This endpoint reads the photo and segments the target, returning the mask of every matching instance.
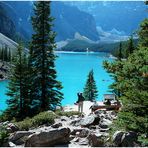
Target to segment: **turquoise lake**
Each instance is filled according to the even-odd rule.
[[[58,80],[60,80],[61,81],[64,88],[63,87],[64,98],[62,101],[62,105],[72,104],[77,101],[77,92],[82,92],[86,82],[87,76],[90,70],[94,69],[94,78],[95,78],[98,90],[99,91],[97,100],[103,100],[103,94],[108,93],[109,93],[109,89],[108,87],[113,81],[107,72],[103,69],[102,64],[103,61],[106,60],[112,61],[112,60],[107,53],[57,53],[58,57],[56,61],[56,67],[58,76]],[[7,87],[8,81],[1,81],[0,84],[0,110],[5,110],[7,106],[6,107],[6,102],[5,102],[8,97],[5,94],[7,90],[6,85]]]

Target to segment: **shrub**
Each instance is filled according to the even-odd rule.
[[[1,126],[0,127],[0,147],[3,146],[3,145],[7,140],[9,136],[9,134],[5,127]]]
[[[39,126],[44,124],[48,124],[46,125],[54,123],[54,119],[57,117],[54,113],[50,112],[42,112],[37,115],[33,117],[32,122],[34,127]]]
[[[19,128],[19,130],[28,130],[33,127],[32,119],[28,118],[24,119],[23,121],[17,122],[16,123],[16,124]]]
[[[81,115],[81,113],[77,111],[72,111],[66,112],[58,110],[55,112],[58,116],[65,116],[69,117],[75,115]]]
[[[22,121],[18,122],[16,122],[16,124],[19,128],[21,130],[29,130],[30,128],[34,128],[40,126],[40,125],[49,124],[47,125],[54,123],[54,119],[57,117],[56,114],[55,114],[52,112],[42,112],[32,118],[27,118]]]

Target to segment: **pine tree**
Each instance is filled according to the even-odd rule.
[[[148,110],[147,106],[148,106],[148,75],[147,58],[148,60],[148,29],[147,31],[148,25],[148,19],[145,19],[142,23],[140,27],[139,36],[139,44],[136,51],[135,49],[133,53],[131,53],[126,61],[116,61],[112,63],[110,63],[106,62],[104,66],[110,74],[111,73],[115,81],[112,86],[114,90],[118,91],[118,89],[121,93],[121,95],[119,98],[122,102],[123,106],[121,111],[118,115],[118,119],[115,123],[115,127],[120,130],[123,129],[127,131],[131,130],[137,132],[139,136],[139,140],[141,136],[144,139],[142,140],[146,145],[146,141],[148,142],[147,134],[148,128],[147,124],[148,122],[148,113],[147,115]]]
[[[8,61],[11,62],[11,50],[12,49],[8,48]]]
[[[7,94],[10,98],[7,100],[8,108],[6,111],[7,114],[10,119],[12,119],[12,117],[15,117],[19,119],[22,119],[30,114],[28,114],[29,109],[29,105],[30,103],[28,95],[28,88],[27,84],[28,76],[27,71],[28,65],[27,58],[23,51],[23,47],[20,45],[19,44],[16,55],[13,59],[12,64],[13,65],[11,68],[11,74],[9,80],[8,86],[8,90]]]
[[[118,57],[117,55],[118,60],[120,60],[121,61],[123,57],[122,52],[122,43],[120,42],[119,46]]]
[[[2,48],[0,48],[0,60],[2,60]]]
[[[30,50],[31,55],[30,56],[30,62],[31,68],[33,72],[35,75],[32,74],[31,78],[32,80],[32,105],[39,111],[44,111],[49,109],[53,109],[58,105],[60,104],[62,97],[63,99],[63,95],[60,91],[62,87],[60,82],[56,80],[57,76],[57,74],[55,68],[55,63],[56,56],[54,55],[55,41],[54,43],[55,37],[55,32],[52,31],[52,27],[53,25],[52,23],[53,19],[50,15],[50,2],[46,1],[39,1],[35,3],[34,8],[34,14],[35,14],[32,18],[32,22],[33,28],[35,33],[32,36],[32,40]]]
[[[131,54],[132,54],[135,49],[133,41],[133,36],[131,36],[128,41],[128,43],[126,51],[126,57],[127,57]]]
[[[91,101],[95,101],[98,95],[97,92],[98,94],[96,83],[94,79],[94,75],[93,70],[91,70],[88,75],[88,77],[84,88],[83,95],[85,99],[85,100],[89,101],[87,100]]]

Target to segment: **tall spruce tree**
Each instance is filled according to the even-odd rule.
[[[8,92],[6,93],[10,98],[7,100],[8,108],[6,111],[7,114],[10,119],[13,117],[15,117],[19,119],[23,119],[25,117],[29,115],[29,113],[28,113],[30,109],[29,110],[30,101],[28,95],[28,88],[27,83],[28,77],[29,77],[27,73],[28,69],[28,61],[26,56],[24,52],[23,51],[23,47],[20,45],[19,44],[17,51],[16,56],[14,56],[12,63],[13,66],[11,68],[11,74],[9,78],[8,88]]]
[[[94,79],[94,75],[93,70],[91,70],[88,75],[88,77],[84,88],[83,95],[85,99],[85,100],[90,101],[95,101],[98,95],[98,93],[96,83]]]
[[[54,109],[58,104],[59,106],[64,95],[59,91],[63,88],[62,87],[60,82],[56,80],[57,76],[57,74],[55,68],[55,63],[56,56],[54,55],[55,41],[55,32],[52,31],[53,23],[53,18],[51,17],[50,6],[50,2],[48,1],[37,1],[34,5],[34,15],[32,18],[32,23],[34,31],[34,33],[32,36],[32,40],[30,50],[30,59],[31,57],[30,62],[31,68],[34,74],[32,76],[32,87],[32,102],[33,108],[39,112],[40,111],[45,111],[50,109]]]
[[[121,92],[121,96],[119,98],[122,102],[123,106],[121,111],[118,115],[118,119],[115,123],[115,128],[120,130],[123,129],[127,131],[131,130],[137,132],[139,136],[139,141],[140,139],[143,143],[143,147],[144,146],[148,145],[148,133],[147,135],[148,127],[148,113],[147,115],[148,110],[147,106],[148,106],[148,75],[148,65],[147,67],[148,59],[148,38],[147,40],[148,34],[148,19],[145,19],[142,23],[140,27],[139,36],[139,41],[138,50],[134,50],[134,52],[130,54],[126,61],[116,61],[112,63],[105,63],[105,67],[109,73],[111,73],[115,81],[112,86],[113,86],[114,90],[118,90]]]

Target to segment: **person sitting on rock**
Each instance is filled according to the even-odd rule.
[[[104,103],[105,105],[110,106],[111,104],[111,102],[108,98]]]

